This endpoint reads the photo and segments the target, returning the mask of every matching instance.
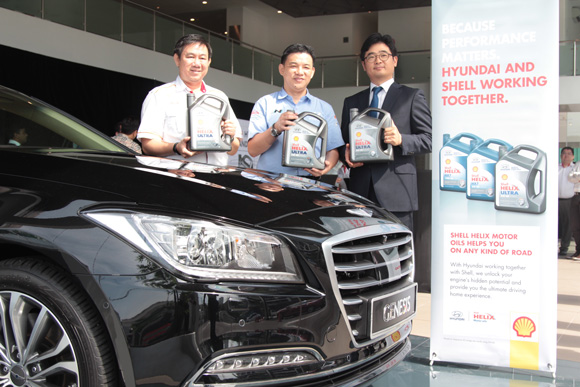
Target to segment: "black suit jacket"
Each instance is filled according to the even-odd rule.
[[[402,137],[402,145],[394,147],[394,160],[376,163],[366,163],[361,167],[351,168],[350,175],[349,189],[363,196],[368,198],[370,183],[373,186],[380,205],[390,211],[399,212],[414,211],[418,209],[417,182],[415,159],[416,154],[431,152],[432,141],[431,114],[424,95],[421,90],[393,83],[389,88],[383,104],[382,109],[390,113],[392,118]],[[359,112],[369,107],[370,87],[345,99],[342,113],[341,128],[345,143],[349,142],[350,138],[349,134],[350,108],[358,108]]]

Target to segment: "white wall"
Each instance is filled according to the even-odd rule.
[[[379,14],[378,31],[382,33],[391,35],[395,40],[398,51],[431,50],[431,7],[419,7],[414,8],[385,11],[381,11]]]
[[[316,17],[293,18],[285,14],[265,15],[244,7],[244,24],[242,28],[242,40],[246,43],[259,47],[267,51],[280,55],[287,46],[294,43],[302,43],[310,45],[314,48],[316,56],[328,56],[351,55],[358,53],[362,41],[359,36],[363,30],[365,37],[372,32],[376,32],[378,13],[366,13],[335,15]],[[348,37],[348,43],[343,42],[343,37]]]

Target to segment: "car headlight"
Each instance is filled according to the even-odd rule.
[[[301,282],[302,278],[293,253],[285,242],[279,238],[259,231],[205,221],[131,212],[96,211],[83,214],[104,228],[111,231],[140,249],[153,258],[191,276],[218,279],[266,281]]]

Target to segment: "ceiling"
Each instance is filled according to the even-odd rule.
[[[322,16],[353,13],[431,6],[431,0],[206,0],[207,4],[203,4],[201,0],[129,0],[129,1],[158,11],[184,21],[190,22],[215,32],[222,33],[227,30],[227,8],[236,7],[246,7],[265,15],[273,14],[280,11],[294,18],[314,16]],[[196,20],[191,21],[192,17]]]

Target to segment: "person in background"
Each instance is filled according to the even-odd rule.
[[[19,127],[18,127],[11,129],[9,132],[10,137],[8,141],[8,145],[11,145],[20,146],[26,143],[28,139],[28,134],[25,128]]]
[[[413,227],[413,211],[418,210],[418,194],[415,155],[431,152],[432,140],[431,114],[422,90],[401,85],[395,82],[394,75],[398,60],[397,50],[394,39],[389,35],[374,33],[367,38],[361,47],[360,56],[364,70],[370,78],[371,83],[370,87],[345,99],[343,107],[341,125],[343,138],[347,144],[343,149],[342,156],[350,170],[349,189],[373,201],[394,214],[412,231]],[[382,109],[390,113],[393,124],[384,130],[384,142],[393,146],[395,160],[376,163],[354,163],[350,161],[349,137],[350,109],[355,108],[362,111],[370,106]]]
[[[561,151],[561,162],[559,166],[558,185],[558,235],[560,242],[559,255],[566,257],[571,240],[572,234],[570,226],[570,215],[572,199],[574,196],[574,184],[567,179],[574,166],[574,153],[572,147],[564,147]]]
[[[222,166],[227,165],[228,156],[236,153],[239,147],[242,136],[241,128],[227,97],[223,92],[206,84],[203,79],[207,74],[211,63],[212,51],[210,44],[203,36],[196,34],[190,34],[182,37],[176,42],[173,58],[178,70],[178,75],[175,81],[156,87],[149,92],[142,105],[141,123],[136,137],[142,142],[143,154],[181,159]],[[221,127],[223,134],[231,136],[232,140],[232,149],[227,152],[209,152],[193,151],[188,148],[189,137],[187,127],[187,93],[193,93],[196,99],[205,93],[214,95],[227,102],[229,113],[229,118],[223,121]]]
[[[571,200],[569,213],[570,219],[571,232],[575,242],[576,246],[574,254],[572,255],[572,259],[576,261],[580,261],[580,162],[576,162],[568,175],[569,182],[574,183],[574,195]]]
[[[338,148],[344,145],[335,113],[330,104],[310,94],[307,88],[315,72],[314,63],[314,52],[310,46],[302,44],[292,44],[284,50],[278,69],[284,80],[282,89],[259,99],[254,106],[251,114],[248,137],[248,152],[253,157],[260,155],[257,168],[274,172],[293,175],[321,177],[330,171],[336,164],[339,157]],[[294,121],[301,112],[309,112],[317,114],[326,120],[328,127],[327,147],[324,169],[308,168],[302,169],[282,166],[283,140],[286,131],[294,125]],[[320,154],[320,145],[317,145],[317,154]]]
[[[141,146],[135,141],[137,135],[137,131],[139,127],[139,122],[137,118],[131,117],[127,117],[122,120],[116,124],[116,134],[112,138],[116,141],[127,147],[140,155],[142,152]]]

